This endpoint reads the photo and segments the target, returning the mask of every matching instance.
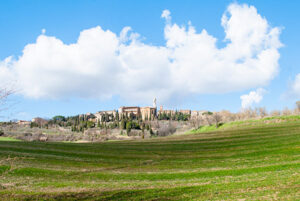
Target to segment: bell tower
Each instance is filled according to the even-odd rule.
[[[157,106],[156,101],[157,101],[155,97],[153,100],[153,107],[156,108]]]

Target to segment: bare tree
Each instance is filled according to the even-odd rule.
[[[299,114],[300,111],[300,101],[297,101],[296,104],[297,110]]]
[[[203,115],[208,125],[211,126],[212,124],[212,114],[214,113],[210,112],[204,112]]]
[[[283,109],[285,110],[282,111],[282,115],[287,116],[291,115],[292,113],[292,111],[288,108],[287,107]]]
[[[7,110],[10,107],[6,104],[8,103],[8,99],[14,92],[13,90],[5,88],[1,88],[3,89],[0,89],[0,112]]]
[[[299,115],[300,110],[299,112],[298,108],[294,108],[292,112],[293,112],[293,115]]]
[[[274,110],[269,114],[274,117],[276,116],[280,116],[281,114],[282,113],[278,110]]]
[[[201,115],[194,117],[196,118],[191,119],[191,122],[194,128],[198,128],[203,125],[205,124],[205,120],[203,116],[202,115],[200,116]]]
[[[259,109],[258,107],[258,112],[260,117],[263,118],[268,115],[267,111],[265,107],[260,107]]]
[[[257,110],[251,109],[253,108],[250,108],[242,110],[241,114],[244,120],[245,119],[251,119],[257,117]]]
[[[212,115],[212,118],[216,126],[216,128],[218,128],[221,121],[222,121],[222,117],[218,112],[214,112]]]
[[[219,115],[221,115],[223,123],[224,122],[228,122],[235,121],[236,119],[236,115],[232,113],[231,112],[226,110],[223,110],[219,112]]]

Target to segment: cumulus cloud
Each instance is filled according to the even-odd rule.
[[[134,33],[130,27],[126,27],[118,34],[108,30],[104,30],[99,26],[82,31],[74,44],[67,44],[55,37],[46,35],[44,31],[37,39],[35,43],[26,45],[21,56],[15,59],[10,57],[0,63],[0,78],[7,79],[14,78],[17,82],[21,93],[25,96],[35,98],[58,98],[73,97],[108,98],[115,96],[140,102],[158,97],[162,102],[176,96],[184,96],[192,94],[219,93],[234,92],[267,85],[279,71],[278,60],[280,55],[278,49],[282,46],[279,39],[280,31],[279,27],[271,27],[266,19],[258,13],[255,7],[244,4],[233,4],[229,5],[221,20],[221,24],[224,28],[226,46],[220,49],[216,45],[217,39],[211,35],[204,29],[200,32],[190,23],[186,26],[180,26],[172,22],[170,10],[163,10],[161,17],[166,20],[164,32],[166,44],[161,46],[156,46],[143,43],[138,33]]]
[[[253,106],[253,104],[257,104],[260,103],[263,98],[264,93],[265,95],[266,90],[262,89],[264,88],[260,88],[255,91],[252,91],[248,94],[243,95],[239,98],[241,98],[241,105],[243,109],[249,108]]]
[[[164,9],[161,15],[162,19],[163,18],[168,22],[170,22],[171,18],[171,14],[169,10],[165,9],[165,11]]]

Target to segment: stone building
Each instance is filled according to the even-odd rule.
[[[184,114],[191,115],[191,110],[179,110],[180,113]]]
[[[157,108],[155,107],[141,107],[140,109],[142,120],[150,120],[154,119],[157,115]]]
[[[29,125],[32,123],[30,121],[20,120],[16,123],[19,125]]]
[[[162,114],[175,115],[176,111],[174,110],[164,110],[162,104],[160,107],[160,111],[159,109],[158,114]]]
[[[166,114],[171,115],[175,115],[176,111],[174,110],[163,110],[158,112],[160,113],[158,114]]]
[[[48,121],[42,118],[38,117],[34,118],[33,117],[32,122],[33,122],[39,125],[39,126],[43,126],[47,124],[48,122]]]
[[[115,110],[111,110],[109,111],[100,111],[94,114],[96,118],[95,117],[95,122],[99,122],[97,121],[103,122],[105,119],[106,118],[108,119],[105,121],[113,121],[111,120],[116,119],[117,113],[117,111]]]
[[[135,118],[140,116],[141,114],[140,107],[134,106],[128,107],[122,106],[124,107],[120,107],[118,110],[118,114],[119,112],[120,119],[125,116],[125,117],[129,117],[131,116]]]
[[[123,106],[118,109],[118,111],[114,110],[108,111],[100,111],[94,114],[96,121],[95,119],[96,122],[100,121],[101,122],[109,120],[110,121],[117,118],[117,114],[120,121],[123,117],[127,117],[127,118],[131,117],[135,119],[140,118],[143,120],[154,119],[157,117],[157,113],[156,98],[154,98],[153,102],[153,106],[142,107],[134,106],[128,106],[130,107]]]
[[[124,106],[119,108],[118,112],[120,117],[120,119],[125,116],[125,117],[129,117],[131,116],[134,118],[142,118],[142,120],[151,119],[152,119],[156,118],[157,114],[156,99],[155,97],[153,101],[153,106],[141,107],[136,106],[130,107],[124,107]]]

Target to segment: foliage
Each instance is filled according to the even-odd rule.
[[[127,136],[130,132],[132,127],[132,125],[131,121],[127,121],[129,122],[126,122],[126,128]]]
[[[162,112],[164,113],[159,113],[158,116],[158,120],[168,120],[183,121],[188,121],[190,119],[190,115],[188,114],[184,114],[181,112],[176,111],[175,114],[168,113]]]
[[[299,122],[300,124],[300,115],[292,115],[288,116],[281,116],[267,117],[260,119],[253,119],[240,121],[236,121],[219,124],[217,128],[216,125],[205,125],[198,127],[200,128],[189,130],[191,131],[186,132],[186,134],[192,134],[206,132],[219,130],[223,130],[242,127],[244,128],[247,127],[260,126],[271,125],[275,125],[279,123],[277,122],[288,123]]]
[[[31,122],[30,125],[31,128],[38,127],[40,126],[35,122]]]
[[[2,137],[1,135],[0,140],[1,141],[20,141],[20,140],[10,137]]]
[[[54,116],[52,119],[54,123],[59,122],[66,121],[66,118],[64,116],[58,115],[59,116]]]

